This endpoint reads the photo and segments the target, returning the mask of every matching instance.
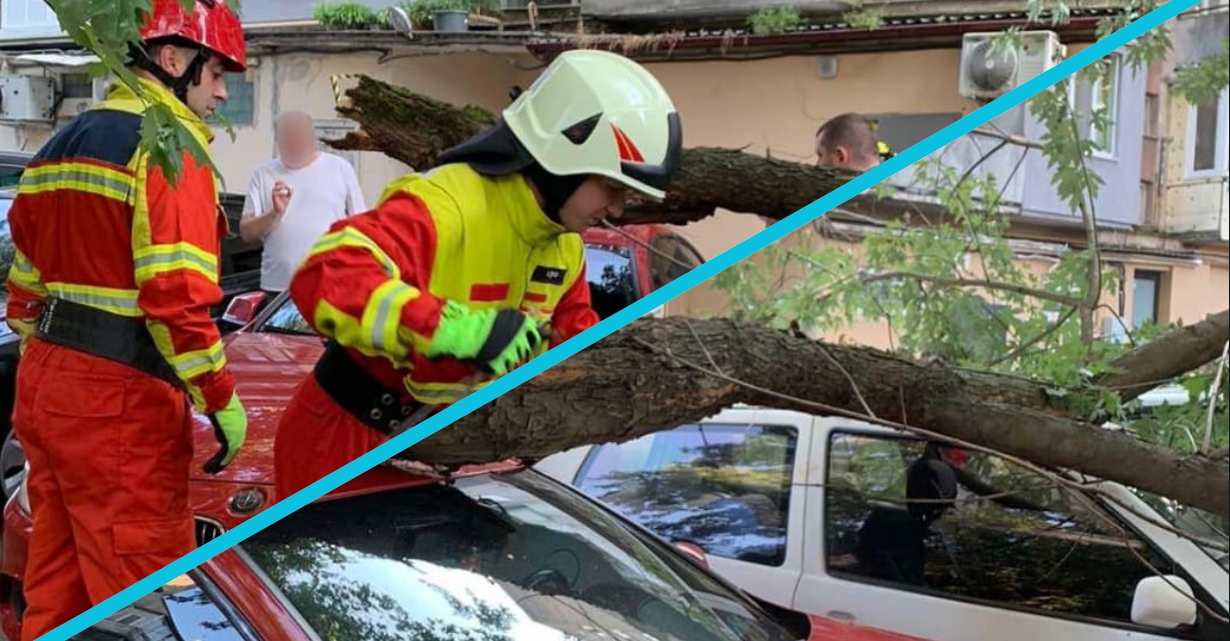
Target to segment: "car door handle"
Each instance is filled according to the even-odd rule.
[[[838,611],[834,610],[826,613],[825,617],[838,621],[848,623],[852,623],[857,620],[857,616],[845,611]]]

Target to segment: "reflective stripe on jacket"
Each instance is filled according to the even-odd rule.
[[[525,179],[519,175],[492,178],[481,176],[467,165],[453,164],[422,174],[406,175],[388,186],[375,210],[337,222],[321,238],[297,272],[289,288],[294,301],[313,328],[350,349],[369,372],[391,389],[402,389],[422,403],[446,405],[482,386],[463,383],[475,373],[474,367],[448,358],[429,360],[421,356],[433,336],[445,298],[476,308],[516,308],[552,328],[552,344],[557,344],[599,322],[590,304],[583,238],[546,218]]]
[[[9,217],[16,252],[9,278],[8,322],[25,340],[38,317],[43,297],[52,295],[123,316],[144,318],[156,345],[187,386],[196,408],[204,412],[215,412],[228,404],[235,385],[225,367],[221,338],[209,310],[221,300],[218,253],[225,223],[218,207],[218,195],[211,167],[198,165],[185,150],[181,178],[172,189],[160,169],[149,166],[149,155],[138,152],[144,104],[126,85],[116,83],[105,100],[73,120],[39,151],[23,174]],[[207,125],[161,85],[142,80],[144,89],[156,101],[169,105],[205,150],[213,136]]]

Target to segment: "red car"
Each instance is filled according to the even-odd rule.
[[[518,463],[506,462],[469,468],[443,479],[407,470],[404,482],[325,496],[104,620],[76,638],[85,640],[268,641],[528,641],[634,639],[670,641],[904,641],[906,637],[778,610],[771,610],[705,570],[702,554],[673,546],[580,493]],[[218,477],[196,472],[191,485],[201,543],[265,509],[273,500],[272,445],[280,410],[322,350],[322,340],[310,332],[294,305],[283,294],[227,340],[227,355],[252,419],[247,444],[232,466]],[[17,639],[22,610],[21,581],[31,529],[24,482],[4,509],[3,555],[0,559],[0,631]],[[195,472],[215,448],[211,426],[202,418],[197,421]],[[260,293],[237,298],[230,310],[235,321],[259,303]],[[591,250],[618,253],[623,244],[592,245]]]

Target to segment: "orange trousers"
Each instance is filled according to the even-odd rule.
[[[321,387],[313,375],[309,374],[300,385],[281,417],[275,439],[275,482],[278,501],[288,497],[388,441],[389,437],[365,425],[336,403]],[[378,465],[333,490],[335,494],[407,481],[407,473],[394,468]]]
[[[29,463],[28,492],[34,525],[23,582],[27,607],[22,624],[22,641],[32,641],[195,549],[192,513],[188,501],[188,479],[192,456],[191,423],[186,395],[168,384],[127,366],[31,338],[19,364],[13,424]]]

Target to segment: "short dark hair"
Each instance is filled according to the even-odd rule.
[[[816,132],[816,136],[827,152],[839,146],[845,147],[852,155],[867,159],[879,158],[878,139],[874,131],[874,124],[868,119],[856,113],[844,113],[833,118],[822,124]]]

